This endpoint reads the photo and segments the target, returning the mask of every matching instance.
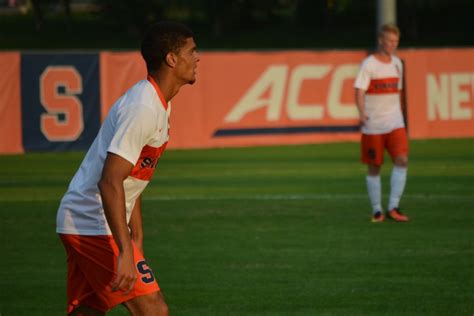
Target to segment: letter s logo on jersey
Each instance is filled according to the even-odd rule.
[[[259,77],[233,106],[224,118],[225,127],[219,129],[214,133],[214,137],[268,134],[283,134],[317,132],[354,132],[358,130],[357,120],[358,113],[353,96],[353,84],[359,65],[350,63],[337,65],[325,64],[304,64],[296,65],[291,69],[289,65],[270,64]],[[261,115],[257,120],[253,114],[258,111]],[[252,124],[251,128],[244,128]],[[312,100],[305,102],[301,100]],[[250,115],[251,119],[246,119]]]

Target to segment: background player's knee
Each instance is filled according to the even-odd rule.
[[[394,164],[399,167],[407,167],[408,163],[408,157],[406,156],[397,156],[394,161]]]
[[[371,176],[375,176],[379,175],[381,167],[382,166],[372,164],[368,164],[368,174]]]

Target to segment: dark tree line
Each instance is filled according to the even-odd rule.
[[[90,0],[95,8],[95,13],[108,27],[127,32],[131,35],[138,36],[153,22],[165,19],[174,19],[199,27],[215,37],[232,35],[237,32],[251,32],[259,29],[285,25],[302,29],[311,32],[317,30],[322,31],[335,29],[348,32],[357,27],[375,25],[376,0],[369,1],[349,0]],[[414,43],[424,36],[433,36],[465,30],[465,36],[472,39],[472,30],[474,26],[471,16],[474,11],[474,0],[397,0],[398,24],[402,30],[403,38]],[[36,29],[40,31],[46,18],[44,13],[53,5],[64,15],[66,24],[70,26],[71,16],[71,0],[30,0]]]

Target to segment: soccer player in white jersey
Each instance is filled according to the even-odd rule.
[[[378,50],[366,58],[362,63],[354,84],[356,95],[356,103],[359,111],[362,134],[361,145],[361,156],[362,162],[368,165],[368,174],[366,180],[369,198],[373,209],[372,222],[383,222],[385,217],[382,205],[382,193],[380,171],[384,159],[384,152],[386,148],[393,162],[390,183],[390,194],[386,216],[398,222],[408,222],[408,217],[400,212],[399,205],[404,189],[407,175],[408,153],[408,142],[402,110],[401,97],[403,70],[401,59],[394,55],[399,43],[400,34],[399,29],[394,25],[388,24],[382,26],[378,35]]]
[[[193,32],[182,24],[173,22],[161,22],[154,25],[146,34],[141,45],[141,52],[147,66],[148,76],[131,87],[112,107],[97,136],[72,180],[60,204],[57,216],[57,231],[66,249],[68,270],[67,283],[68,315],[103,315],[117,304],[123,304],[132,315],[168,315],[168,309],[153,272],[144,259],[141,205],[141,194],[150,180],[169,139],[169,117],[171,108],[170,101],[183,85],[195,83],[198,60]]]

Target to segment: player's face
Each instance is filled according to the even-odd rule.
[[[399,37],[397,34],[390,32],[384,32],[379,38],[379,46],[382,53],[390,55],[394,53],[398,46],[399,42]]]
[[[177,56],[178,60],[177,67],[178,75],[185,83],[192,84],[196,81],[196,74],[197,64],[200,60],[197,52],[197,48],[193,38],[187,38],[184,46],[180,50]]]

